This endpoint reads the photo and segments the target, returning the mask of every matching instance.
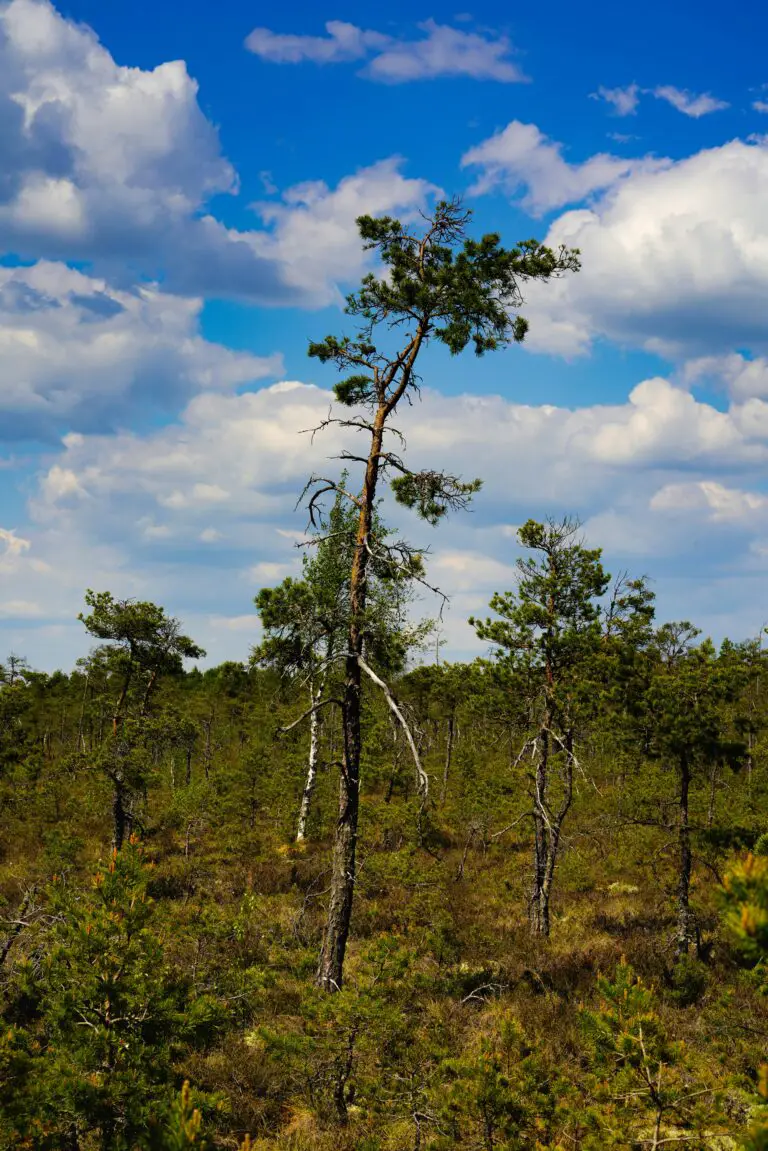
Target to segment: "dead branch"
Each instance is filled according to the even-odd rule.
[[[518,825],[524,820],[532,817],[532,812],[525,812],[511,823],[488,837],[489,841],[497,839]]]
[[[359,666],[384,693],[391,710],[399,722],[406,736],[416,768],[417,773],[419,794],[424,801],[428,797],[429,789],[429,778],[422,765],[417,746],[410,728],[392,692],[388,686],[358,654],[357,661]]]
[[[335,704],[341,708],[343,706],[342,701],[334,697],[330,697],[319,702],[308,709],[294,721],[288,725],[278,729],[280,734],[286,734],[299,725],[305,719],[322,708],[331,704]]]

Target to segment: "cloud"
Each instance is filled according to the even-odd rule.
[[[424,39],[417,41],[396,41],[372,59],[366,71],[371,78],[388,83],[399,83],[412,80],[436,78],[442,76],[466,76],[476,79],[486,79],[509,83],[525,81],[526,77],[518,65],[508,58],[513,48],[506,37],[492,38],[476,33],[460,31],[428,20],[418,27],[427,34]]]
[[[651,95],[668,103],[686,116],[697,119],[703,116],[729,107],[728,103],[709,94],[695,94],[685,89],[680,89],[671,85],[663,85],[652,88],[641,88],[636,82],[625,87],[608,88],[601,85],[596,92],[591,94],[591,98],[602,100],[612,106],[615,115],[624,116],[635,114],[641,96]],[[758,110],[757,106],[761,101],[757,101],[752,106]]]
[[[607,88],[601,85],[596,92],[591,94],[591,99],[601,99],[612,106],[615,116],[627,116],[635,113],[638,105],[641,91],[637,83],[633,83],[624,88]]]
[[[760,113],[768,113],[768,102],[760,99],[753,101],[752,105],[752,109]]]
[[[768,353],[763,301],[768,290],[768,223],[763,209],[768,191],[768,146],[734,141],[678,161],[639,167],[622,177],[589,207],[565,212],[552,224],[545,239],[553,248],[563,244],[582,250],[582,272],[549,285],[529,284],[525,313],[531,320],[530,349],[578,353],[600,336],[676,359],[730,354],[734,348],[750,349],[755,355]]]
[[[45,613],[39,604],[24,600],[8,600],[10,601],[0,602],[0,618],[21,619],[32,619],[44,617]]]
[[[325,25],[327,37],[276,33],[266,28],[256,28],[248,36],[245,43],[249,51],[263,59],[280,64],[289,63],[293,64],[309,61],[320,64],[344,62],[362,59],[371,51],[385,48],[391,38],[375,32],[365,31],[352,24],[341,21],[328,21]]]
[[[706,93],[697,95],[685,89],[679,89],[670,85],[656,87],[650,91],[657,99],[664,100],[686,116],[697,119],[705,115],[728,108],[729,104]]]
[[[366,30],[342,21],[330,21],[325,24],[326,36],[280,34],[265,28],[257,28],[246,38],[246,48],[261,58],[277,64],[311,62],[322,65],[368,59],[368,63],[361,74],[375,81],[394,84],[446,76],[464,76],[510,83],[527,79],[512,58],[513,48],[508,38],[467,31],[440,24],[431,19],[417,25],[423,36],[415,39],[401,39],[374,31]]]
[[[258,248],[264,257],[280,265],[285,281],[299,296],[321,303],[341,302],[342,296],[336,286],[340,282],[357,280],[370,265],[370,259],[363,250],[354,222],[360,214],[387,214],[396,209],[404,219],[416,216],[419,208],[426,208],[429,197],[441,191],[424,180],[404,177],[401,172],[402,160],[392,158],[375,164],[341,180],[333,191],[322,181],[307,182],[290,188],[279,203],[260,203],[253,206],[270,228],[270,234],[262,237]]]
[[[611,187],[623,178],[636,171],[654,170],[661,162],[649,160],[627,160],[605,154],[598,154],[581,163],[572,164],[563,158],[561,144],[548,139],[535,125],[513,121],[502,130],[465,153],[461,161],[462,167],[476,167],[482,170],[470,193],[477,196],[499,188],[514,196],[521,188],[527,189],[519,203],[533,214],[539,215],[567,204],[581,202],[597,192]]]
[[[236,174],[221,154],[216,131],[198,107],[196,84],[181,61],[164,63],[150,71],[118,66],[90,29],[65,20],[47,0],[13,0],[0,4],[0,245],[32,256],[121,259],[127,261],[172,260],[174,244],[184,239],[198,249],[225,244],[225,236],[194,216],[212,194],[236,191]],[[278,279],[269,269],[253,269],[254,278]]]
[[[447,548],[440,548],[430,565],[430,578],[435,580],[439,587],[450,586],[453,596],[480,588],[490,589],[512,587],[516,581],[516,570],[514,564],[506,563],[478,551]]]
[[[725,387],[730,395],[737,401],[768,398],[768,359],[762,356],[749,359],[737,352],[722,356],[706,356],[687,361],[681,368],[680,376],[685,383],[690,384],[706,380]]]
[[[315,386],[285,382],[241,395],[206,393],[191,400],[178,423],[144,434],[67,435],[60,454],[42,478],[32,508],[37,525],[76,523],[110,511],[100,528],[104,541],[142,536],[147,522],[164,525],[173,540],[195,539],[210,525],[211,507],[216,507],[216,526],[222,537],[258,522],[272,522],[275,548],[292,550],[296,534],[286,530],[286,517],[297,486],[314,469],[328,468],[327,459],[355,441],[336,427],[313,439],[300,431],[316,425],[327,415],[331,394]],[[427,391],[422,402],[401,421],[409,443],[409,459],[430,468],[449,457],[458,471],[474,474],[481,453],[488,490],[484,499],[503,500],[511,485],[539,503],[550,499],[596,499],[607,474],[632,476],[678,468],[758,468],[768,461],[768,420],[759,428],[743,420],[743,405],[736,403],[724,413],[661,377],[639,382],[624,403],[575,409],[515,404],[498,396],[446,397]],[[243,541],[246,552],[253,546],[250,536]]]
[[[195,393],[215,389],[229,390],[282,372],[281,356],[261,357],[231,350],[202,338],[199,329],[202,301],[168,295],[149,285],[129,291],[116,290],[106,282],[57,263],[42,262],[30,267],[0,268],[0,352],[3,362],[3,385],[0,391],[0,439],[55,439],[65,430],[95,431],[111,429],[140,413],[145,422],[159,411],[175,411]]]
[[[18,600],[45,606],[40,628],[75,618],[86,586],[108,587],[116,593],[155,599],[179,614],[213,659],[242,658],[246,650],[237,634],[245,622],[256,590],[299,570],[306,514],[293,508],[307,475],[339,468],[327,460],[355,441],[336,427],[312,440],[299,433],[327,416],[331,395],[321,388],[290,381],[248,393],[207,392],[192,398],[177,423],[142,433],[67,436],[40,479],[29,507],[29,520],[5,540],[6,563],[0,562],[0,604]],[[442,396],[431,391],[401,420],[411,463],[428,468],[446,465],[469,478],[479,470],[486,483],[471,516],[454,516],[435,533],[390,502],[384,512],[414,542],[433,546],[428,562],[431,577],[455,598],[449,627],[454,650],[470,650],[473,642],[463,620],[469,612],[482,610],[493,589],[508,586],[516,550],[513,526],[530,516],[576,512],[585,520],[589,540],[608,549],[609,565],[689,574],[692,582],[713,578],[724,554],[736,575],[756,561],[754,547],[768,532],[763,479],[768,461],[768,403],[734,399],[724,412],[667,379],[654,378],[637,383],[624,403],[575,409],[517,404],[494,395]],[[35,630],[19,648],[36,659],[49,649]],[[67,642],[74,655],[85,651],[86,641],[73,623]],[[762,422],[747,415],[749,403],[762,404]]]
[[[306,275],[298,291],[294,264],[282,265],[280,239],[271,228],[230,229],[208,211],[209,200],[219,193],[238,193],[238,177],[221,152],[217,131],[200,109],[197,84],[181,60],[164,63],[151,70],[119,66],[89,28],[64,19],[47,0],[0,0],[0,248],[30,259],[78,261],[123,289],[143,278],[161,280],[166,290],[175,294],[231,297],[269,304],[326,305],[335,288],[318,264],[318,282],[311,285]],[[379,166],[371,168],[372,200],[366,202],[367,171],[358,173],[358,210],[407,210],[421,204],[428,190],[427,182],[403,180],[390,160],[392,193],[385,196]],[[333,256],[335,236],[347,252],[357,240],[354,218],[337,216],[326,237],[325,250]],[[279,219],[284,233],[290,204],[306,214],[307,209],[289,189]],[[339,257],[333,261],[334,273],[343,278],[348,268]],[[322,216],[324,196],[318,193],[312,208]],[[356,250],[353,271],[360,265]]]
[[[28,539],[18,536],[15,530],[0,528],[0,545],[2,549],[0,553],[0,572],[11,570],[17,565],[20,558],[31,548],[31,543]]]
[[[258,617],[255,612],[247,615],[241,615],[232,617],[216,616],[211,616],[209,622],[212,629],[223,629],[229,631],[241,633],[257,632],[260,631],[260,625]]]
[[[654,510],[679,511],[687,514],[703,512],[705,516],[713,521],[739,521],[759,515],[765,520],[764,512],[768,511],[768,496],[762,493],[733,489],[711,479],[692,482],[667,484],[654,495],[650,505]]]

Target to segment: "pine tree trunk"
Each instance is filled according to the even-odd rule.
[[[156,669],[151,672],[149,680],[146,687],[142,702],[141,713],[142,717],[148,714],[151,695],[156,684],[158,673]]]
[[[339,814],[334,841],[330,897],[327,920],[316,979],[319,986],[330,993],[341,990],[343,967],[350,926],[356,876],[356,853],[358,830],[361,747],[362,674],[359,662],[363,651],[364,635],[360,625],[366,609],[369,542],[382,448],[384,428],[389,409],[383,402],[378,408],[373,424],[370,448],[360,502],[360,511],[350,578],[349,599],[350,618],[342,715],[343,735],[343,764],[340,777]]]
[[[76,1123],[73,1120],[64,1138],[63,1151],[80,1151],[80,1144],[78,1131]]]
[[[129,662],[123,682],[120,695],[116,704],[112,719],[113,725],[113,735],[117,737],[118,726],[122,717],[122,710],[126,700],[132,676],[133,667],[132,662]]]
[[[753,765],[754,736],[751,730],[748,735],[748,750],[746,763],[747,771],[747,790],[748,804],[751,811],[752,808],[752,787]]]
[[[127,823],[127,814],[125,804],[125,792],[122,780],[114,779],[113,811],[113,822],[114,826],[113,841],[115,850],[120,851],[124,842]]]
[[[679,766],[679,823],[678,827],[679,869],[677,903],[677,931],[676,950],[678,957],[687,953],[693,936],[690,902],[690,886],[692,867],[692,857],[690,839],[689,809],[690,768],[687,758],[682,755]]]
[[[210,717],[206,720],[202,720],[205,730],[204,765],[204,770],[206,781],[209,780],[212,755],[212,727],[215,715],[215,709],[212,709]]]
[[[342,985],[344,961],[350,926],[356,874],[356,855],[359,807],[359,782],[361,743],[360,710],[361,674],[356,658],[352,656],[348,658],[343,713],[344,739],[344,767],[340,775],[339,814],[334,842],[330,898],[327,921],[317,976],[318,985],[328,992],[339,991]]]
[[[304,841],[306,837],[306,829],[316,782],[319,753],[320,715],[316,708],[321,698],[324,684],[322,682],[316,691],[311,691],[311,697],[313,709],[310,716],[310,745],[306,780],[303,792],[299,816],[296,838],[297,843]]]

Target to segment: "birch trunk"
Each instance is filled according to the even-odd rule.
[[[316,783],[319,756],[320,716],[317,706],[321,698],[325,686],[322,681],[317,691],[311,690],[310,696],[312,703],[312,710],[310,716],[310,742],[307,773],[301,803],[296,836],[296,842],[300,843],[305,840],[308,819],[311,807],[311,803]]]

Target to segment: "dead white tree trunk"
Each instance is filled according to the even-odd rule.
[[[319,705],[324,687],[323,679],[316,690],[311,687],[310,742],[307,772],[301,803],[296,838],[296,842],[300,843],[305,840],[312,799],[316,783],[319,757],[320,737],[320,710]]]

